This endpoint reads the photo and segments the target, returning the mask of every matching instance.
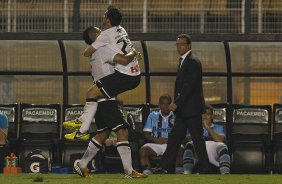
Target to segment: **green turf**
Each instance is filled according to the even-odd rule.
[[[80,184],[165,184],[170,183],[177,184],[184,183],[191,184],[189,183],[202,184],[253,184],[264,184],[269,183],[271,184],[282,183],[282,175],[223,175],[225,176],[219,175],[151,175],[145,179],[123,179],[123,174],[94,174],[89,178],[82,178],[75,174],[0,174],[0,184],[28,184],[37,183],[60,184],[73,184],[71,183]]]

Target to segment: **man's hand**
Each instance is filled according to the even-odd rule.
[[[177,107],[178,106],[174,103],[171,103],[168,107],[169,110],[171,111],[175,111]]]
[[[158,137],[160,138],[156,138],[158,139],[154,142],[157,144],[166,144],[167,142],[168,141],[164,138],[162,137]]]
[[[210,127],[209,122],[207,120],[203,120],[202,125],[203,123],[203,127],[206,129],[209,129]]]
[[[137,52],[137,53],[136,57],[138,61],[142,60],[143,58],[140,52]]]

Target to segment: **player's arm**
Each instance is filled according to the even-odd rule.
[[[86,57],[90,57],[96,50],[92,45],[88,45],[90,46],[87,46],[83,53],[84,56]]]
[[[86,57],[90,57],[95,51],[101,47],[102,47],[110,43],[109,37],[105,32],[101,32],[101,33],[97,38],[91,45],[87,46],[83,53],[84,56]]]
[[[208,126],[210,127],[205,127],[214,141],[217,142],[223,142],[225,138],[224,136],[216,132],[213,128],[213,127]]]
[[[154,144],[157,140],[158,139],[150,135],[150,132],[144,131],[143,131],[143,135],[146,141],[147,140],[149,142],[153,142]]]
[[[119,54],[119,53],[115,55],[113,60],[115,60],[113,61],[119,64],[126,65],[130,63],[134,58],[135,57],[139,54],[141,53],[138,53],[134,48],[134,50],[130,52],[125,55]]]

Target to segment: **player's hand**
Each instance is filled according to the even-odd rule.
[[[136,58],[138,59],[136,60],[142,60],[143,58],[140,52],[137,52]]]
[[[203,120],[202,122],[203,126],[205,129],[209,129],[210,127],[207,121]]]
[[[168,107],[169,110],[171,111],[175,111],[177,107],[178,106],[174,103],[171,103]]]
[[[167,143],[166,139],[165,139],[161,137],[159,137],[156,142],[158,144],[166,144]]]

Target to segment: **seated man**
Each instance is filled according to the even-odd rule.
[[[6,144],[6,141],[8,133],[8,119],[5,114],[0,114],[0,174],[3,170],[4,164],[5,155],[6,156],[8,152],[8,148]]]
[[[206,145],[209,161],[209,162],[217,167],[219,167],[219,170],[221,174],[229,174],[230,172],[230,156],[228,153],[228,149],[226,145],[224,142],[226,132],[224,127],[223,125],[215,124],[212,123],[213,112],[213,108],[209,105],[206,105],[206,113],[202,115],[204,131],[203,135],[206,141]],[[194,167],[197,161],[197,155],[195,155],[194,147],[192,141],[186,143],[184,154],[183,157],[183,164],[184,174],[191,174]]]
[[[174,124],[175,116],[173,112],[169,111],[168,106],[170,104],[172,100],[170,96],[166,94],[160,96],[158,106],[159,104],[160,111],[155,111],[150,113],[148,117],[145,125],[143,130],[143,134],[146,141],[149,142],[142,146],[139,151],[140,155],[140,160],[141,168],[145,174],[152,174],[151,169],[150,158],[154,156],[159,156],[163,155],[167,145],[167,139],[172,127]]]

